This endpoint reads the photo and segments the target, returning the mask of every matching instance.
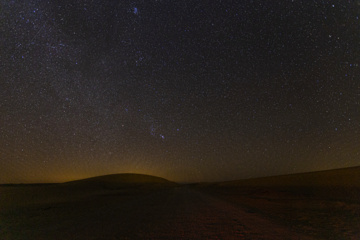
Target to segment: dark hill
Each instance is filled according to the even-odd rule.
[[[63,183],[63,185],[72,186],[80,186],[99,187],[114,188],[130,186],[135,186],[133,185],[140,186],[142,185],[147,186],[173,186],[177,184],[168,180],[159,177],[141,174],[136,174],[127,173],[123,174],[114,174],[94,177],[78,180]]]
[[[351,168],[346,168],[330,170],[286,175],[275,176],[249,179],[240,180],[218,183],[217,186],[252,186],[275,187],[286,187],[295,186],[302,187],[300,186],[307,187],[311,186],[314,187],[360,187],[360,167],[349,167]]]

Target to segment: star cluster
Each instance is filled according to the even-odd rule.
[[[360,28],[360,1],[310,1],[294,0],[270,1],[250,0],[237,2],[229,1],[92,1],[88,0],[72,1],[16,1],[4,0],[0,6],[0,182],[55,182],[111,173],[130,172],[153,174],[177,181],[216,181],[353,166],[360,165]]]

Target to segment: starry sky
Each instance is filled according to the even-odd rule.
[[[223,1],[144,0],[140,1],[116,0],[50,0],[0,0],[0,183],[59,182],[106,174],[129,172],[155,175],[179,182],[219,181],[347,167],[360,165],[360,1],[292,0],[269,1],[261,0]]]

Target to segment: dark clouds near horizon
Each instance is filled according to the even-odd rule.
[[[66,181],[72,179],[118,172],[134,172],[152,174],[178,181],[216,181],[360,165],[360,44],[360,1],[249,1],[37,1],[14,1],[2,0],[0,7],[0,182]]]

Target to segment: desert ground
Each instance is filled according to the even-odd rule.
[[[301,174],[217,183],[177,184],[160,178],[143,175],[131,174],[112,175],[59,184],[19,185],[0,185],[0,240],[23,239],[171,239],[360,239],[360,167],[352,168]]]

